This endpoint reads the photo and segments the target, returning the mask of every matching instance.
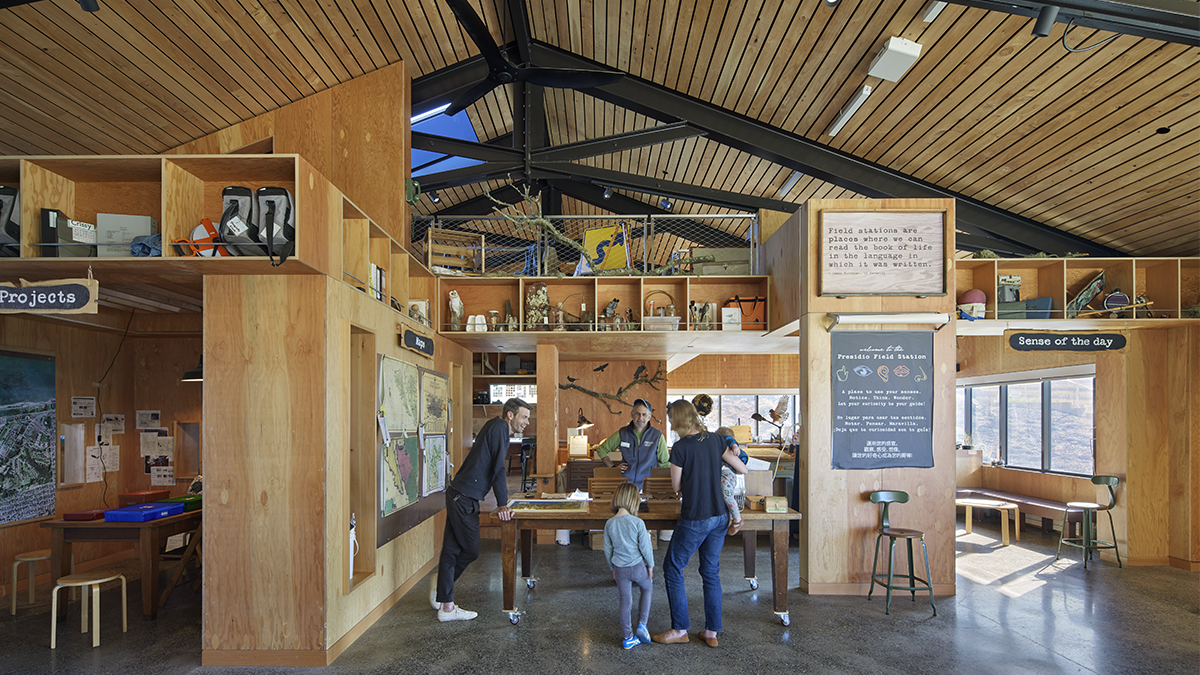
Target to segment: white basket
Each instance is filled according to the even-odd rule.
[[[676,316],[668,317],[646,316],[642,318],[643,329],[651,331],[677,331],[679,328],[679,324],[682,317]]]

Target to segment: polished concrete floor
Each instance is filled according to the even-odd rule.
[[[791,626],[783,627],[771,612],[767,538],[760,539],[758,564],[763,585],[754,592],[742,578],[741,550],[732,539],[721,556],[725,629],[715,650],[695,640],[685,645],[641,645],[625,652],[619,647],[615,592],[601,552],[590,550],[577,533],[568,546],[537,546],[536,589],[519,586],[518,605],[525,613],[516,626],[501,611],[500,554],[496,540],[485,540],[483,554],[462,578],[457,593],[461,605],[481,612],[475,621],[439,624],[427,601],[428,585],[424,579],[328,668],[304,670],[313,673],[528,673],[548,675],[563,673],[940,673],[1155,673],[1200,673],[1200,574],[1163,567],[1123,568],[1104,561],[1083,570],[1078,550],[1054,562],[1055,537],[1029,530],[1021,543],[1001,547],[998,520],[979,523],[966,535],[960,513],[957,536],[957,596],[937,598],[938,617],[932,616],[927,599],[894,598],[890,616],[883,614],[883,597],[810,596],[796,590],[796,550],[793,545],[789,599]],[[17,617],[9,616],[6,596],[0,638],[0,673],[105,673],[162,675],[297,672],[286,668],[200,668],[201,597],[180,586],[154,622],[141,619],[139,585],[130,583],[130,632],[120,633],[119,594],[108,588],[102,593],[102,646],[93,650],[89,636],[79,634],[77,604],[60,627],[58,649],[49,650],[49,588],[37,588],[38,602],[28,607],[22,590]],[[665,590],[656,576],[650,623],[651,633],[670,628]],[[703,626],[700,584],[693,564],[686,573],[694,632]],[[136,581],[136,566],[126,564],[131,582]]]

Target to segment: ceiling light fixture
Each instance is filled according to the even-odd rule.
[[[450,104],[448,103],[440,106],[420,114],[410,119],[410,125],[414,125],[418,123],[431,118],[442,113],[449,108]]]
[[[439,203],[441,200],[439,195],[436,190],[432,190],[428,192],[431,202],[435,204]]]
[[[665,210],[671,210],[672,206],[672,202],[666,198],[662,198],[659,202],[659,206]]]
[[[788,197],[786,196],[804,175],[801,171],[794,171],[779,191],[779,195],[780,199]]]
[[[1058,6],[1046,5],[1041,8],[1031,34],[1035,37],[1048,37],[1052,31],[1059,11]]]
[[[932,23],[938,16],[948,3],[940,0],[932,0],[924,10],[922,18],[923,22],[928,23]]]
[[[604,199],[610,199],[613,194],[613,190],[610,186],[604,189],[603,195]]]
[[[846,106],[841,111],[826,133],[830,136],[835,136],[865,102],[873,89],[868,85],[864,85],[862,88]]]
[[[181,378],[181,382],[203,382],[203,360],[202,356],[197,366],[186,371]]]
[[[99,8],[97,0],[79,0],[79,2],[81,9],[87,12],[97,12]]]
[[[920,56],[922,45],[907,39],[899,37],[890,37],[870,64],[868,75],[894,82],[897,82],[917,60]]]

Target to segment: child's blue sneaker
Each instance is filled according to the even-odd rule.
[[[648,644],[651,642],[651,637],[645,624],[638,624],[636,631],[636,637],[641,643]]]
[[[622,645],[624,649],[630,649],[640,644],[641,642],[638,637],[631,637],[623,640]]]

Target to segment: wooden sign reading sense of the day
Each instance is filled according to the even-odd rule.
[[[823,210],[820,214],[821,248],[820,295],[942,295],[946,293],[945,262],[946,211],[847,211]]]

